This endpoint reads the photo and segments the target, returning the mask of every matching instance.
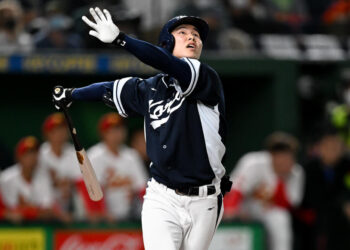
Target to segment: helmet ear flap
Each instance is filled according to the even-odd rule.
[[[173,35],[169,33],[165,35],[167,36],[163,38],[159,44],[160,47],[164,48],[170,52],[172,52],[174,48],[175,43],[175,39]]]
[[[206,38],[208,33],[209,27],[207,23],[203,20],[197,17],[191,16],[177,16],[168,21],[163,27],[159,35],[158,43],[158,47],[159,46],[166,49],[170,52],[172,53],[175,45],[175,39],[173,35],[171,33],[172,30],[179,25],[184,24],[190,24],[196,27],[199,31],[200,37],[203,42]]]

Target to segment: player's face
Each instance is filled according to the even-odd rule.
[[[333,166],[339,160],[342,155],[344,150],[342,141],[340,137],[336,135],[328,135],[330,136],[325,136],[320,142],[318,146],[319,147],[319,151],[320,157],[325,165],[329,166]]]
[[[29,151],[25,153],[18,158],[18,161],[21,165],[24,171],[32,172],[35,169],[38,162],[38,152],[36,151]]]
[[[68,139],[68,135],[67,128],[64,126],[58,126],[46,134],[47,140],[51,143],[59,145],[63,145]]]
[[[200,57],[203,45],[198,31],[193,25],[188,24],[184,24],[179,26],[174,30],[172,32],[173,37],[174,35],[175,40],[175,44],[174,48],[173,53],[174,56],[180,58],[186,57],[190,58],[199,59]]]
[[[275,172],[278,176],[285,177],[289,175],[295,163],[295,162],[294,154],[291,152],[286,151],[288,152],[278,152],[272,153],[272,162]]]
[[[126,135],[126,131],[124,127],[119,126],[117,127],[112,127],[105,131],[102,135],[104,142],[108,145],[112,147],[117,147],[123,143],[124,143]]]

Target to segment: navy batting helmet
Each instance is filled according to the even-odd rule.
[[[204,42],[207,36],[209,29],[207,22],[203,20],[198,17],[190,16],[176,16],[168,21],[163,27],[159,35],[158,44],[160,46],[167,49],[168,51],[172,52],[175,44],[175,39],[171,33],[175,28],[182,24],[190,24],[196,27],[198,30],[201,40]]]

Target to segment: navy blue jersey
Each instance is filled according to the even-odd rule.
[[[222,161],[225,150],[223,140],[225,132],[225,123],[224,96],[221,82],[216,72],[211,68],[195,59],[184,58],[180,59],[174,56],[165,49],[137,39],[124,35],[122,46],[144,63],[164,72],[148,79],[142,79],[135,77],[125,78],[110,82],[97,83],[81,88],[75,89],[72,94],[73,100],[87,100],[92,101],[107,100],[106,104],[110,106],[113,102],[121,116],[125,117],[136,114],[144,116],[147,152],[151,160],[151,174],[153,178],[171,188],[198,186],[213,183],[218,183],[225,172]]]
[[[223,141],[225,130],[224,116],[225,116],[223,87],[217,73],[210,67],[194,59],[182,58],[191,68],[191,80],[186,84],[180,84],[176,79],[165,74],[160,74],[147,79],[132,77],[115,80],[113,87],[113,100],[120,115],[126,117],[136,114],[144,116],[144,122],[147,148],[147,152],[152,162],[150,168],[151,174],[153,178],[171,188],[195,186],[219,182],[225,171],[222,163],[222,159],[225,152],[225,147]]]

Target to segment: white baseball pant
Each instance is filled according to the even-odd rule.
[[[210,244],[216,230],[221,220],[223,212],[222,197],[219,185],[216,185],[216,193],[211,195],[207,195],[205,190],[206,186],[200,187],[200,196],[195,196],[179,195],[172,189],[168,188],[164,185],[157,182],[152,178],[148,184],[142,210],[142,226],[144,246],[146,250],[207,250]]]

